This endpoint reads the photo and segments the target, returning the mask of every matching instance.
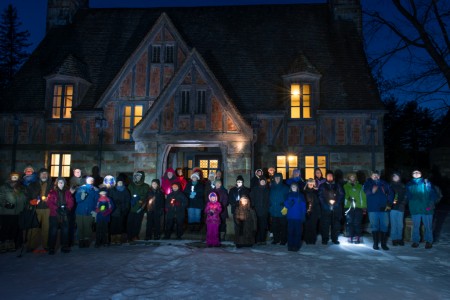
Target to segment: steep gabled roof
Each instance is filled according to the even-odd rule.
[[[275,5],[126,9],[85,9],[78,12],[72,24],[66,27],[52,29],[47,35],[17,75],[7,99],[18,99],[10,109],[21,110],[44,110],[45,86],[44,77],[52,73],[71,54],[86,65],[92,85],[83,100],[82,107],[92,108],[161,15],[165,12],[190,48],[195,47],[240,111],[246,113],[279,109],[288,96],[281,77],[289,73],[293,64],[299,59],[299,53],[303,53],[311,65],[322,75],[320,87],[320,109],[383,109],[367,64],[360,37],[351,23],[344,21],[332,22],[328,4]]]
[[[84,63],[82,62],[71,54],[69,54],[64,60],[61,65],[57,66],[53,73],[54,74],[64,75],[74,77],[85,79],[87,81],[89,81],[89,75],[88,66]]]

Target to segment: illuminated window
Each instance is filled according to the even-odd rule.
[[[71,114],[73,102],[73,85],[55,85],[53,94],[52,117],[54,119],[71,119]]]
[[[311,88],[310,84],[291,84],[291,119],[304,119],[311,118]]]
[[[161,46],[157,45],[159,46],[153,46],[152,49],[152,63],[160,63],[161,61]]]
[[[56,153],[51,155],[50,176],[53,177],[70,177],[71,154],[68,154]]]
[[[167,45],[165,48],[165,58],[164,62],[167,63],[173,63],[174,61],[174,46],[172,45]]]
[[[200,114],[205,114],[206,112],[206,91],[202,90],[204,91],[197,91],[197,113]]]
[[[207,158],[203,156],[204,157],[197,157],[196,161],[198,162],[198,167],[202,168],[202,172],[203,178],[208,178],[209,173],[214,173],[214,175],[216,171],[219,167],[219,159],[217,158]],[[188,174],[192,175],[192,170],[189,170]]]
[[[143,115],[143,105],[127,105],[123,107],[122,118],[122,123],[120,135],[120,139],[123,140],[130,140],[131,138],[131,133],[134,128],[141,119],[142,119]]]
[[[189,114],[190,112],[190,92],[185,90],[186,91],[181,91],[181,95],[180,112],[182,114]]]
[[[277,172],[281,173],[285,179],[289,178],[290,176],[293,172],[293,170],[298,168],[298,157],[293,155],[289,155],[287,156],[277,156],[277,164],[276,169],[277,167]]]
[[[314,178],[314,171],[316,168],[320,168],[322,172],[322,174],[326,174],[327,164],[327,157],[323,155],[318,155],[316,156],[305,156],[305,177],[306,179],[310,178]]]

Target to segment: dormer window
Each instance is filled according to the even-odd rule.
[[[290,104],[291,116],[292,119],[307,119],[311,118],[311,84],[292,83],[291,86],[291,100]]]
[[[152,47],[152,63],[160,63],[161,61],[161,46],[157,45],[156,45]]]
[[[52,119],[70,119],[72,111],[73,103],[73,98],[74,86],[71,84],[55,84],[53,90],[52,113]]]
[[[165,58],[164,62],[167,63],[174,63],[174,46],[172,45],[166,45],[165,50]]]

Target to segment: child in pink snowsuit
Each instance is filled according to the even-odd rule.
[[[216,247],[220,246],[219,235],[219,226],[221,222],[220,218],[220,214],[222,210],[222,207],[215,192],[211,192],[208,197],[209,201],[206,205],[205,210],[207,230],[206,239],[206,243],[208,247]]]

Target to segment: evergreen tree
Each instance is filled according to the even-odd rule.
[[[0,21],[0,89],[4,89],[12,80],[13,77],[25,60],[28,58],[29,54],[26,50],[31,44],[27,42],[30,35],[28,31],[19,31],[22,24],[19,20],[16,8],[9,4],[7,8],[2,13]]]

